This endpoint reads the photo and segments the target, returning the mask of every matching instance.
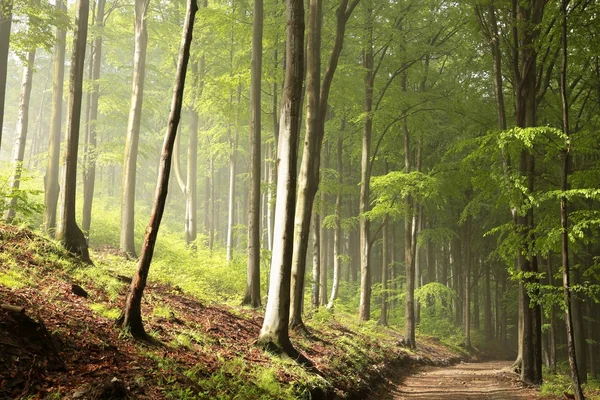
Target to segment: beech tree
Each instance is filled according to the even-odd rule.
[[[84,66],[89,12],[89,0],[80,0],[78,4],[69,82],[69,103],[68,126],[66,140],[65,163],[65,171],[63,182],[64,194],[62,198],[60,218],[56,237],[67,250],[81,257],[83,261],[91,263],[88,247],[84,236],[76,221],[76,194],[78,151],[84,70]]]
[[[250,127],[250,178],[248,212],[248,240],[247,277],[246,290],[242,304],[253,306],[253,308],[259,307],[261,303],[260,298],[260,219],[261,147],[261,91],[263,23],[263,0],[255,0],[254,7],[252,41],[251,80],[250,107],[251,118]]]
[[[297,352],[293,347],[289,338],[290,293],[291,262],[293,249],[294,212],[296,199],[296,177],[301,101],[304,66],[304,7],[303,0],[287,0],[286,5],[287,24],[286,29],[286,67],[284,87],[282,95],[277,155],[277,189],[275,209],[275,224],[269,290],[264,319],[258,341],[264,347],[278,350],[291,356],[296,356]]]
[[[132,89],[131,94],[131,102],[127,126],[127,136],[124,155],[121,204],[121,217],[120,250],[134,258],[136,254],[134,236],[134,210],[138,151],[144,89],[146,54],[148,38],[146,17],[150,0],[135,0],[135,47],[134,52]]]
[[[62,120],[64,75],[66,42],[66,31],[57,26],[56,33],[56,41],[54,55],[53,87],[52,92],[52,106],[50,120],[50,128],[48,158],[44,183],[45,194],[44,203],[43,229],[48,233],[53,235],[56,227],[56,221],[57,207],[60,188],[59,182],[60,148]],[[56,5],[57,8],[64,11],[66,8],[63,0],[57,0]]]

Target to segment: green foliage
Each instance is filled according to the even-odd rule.
[[[36,189],[32,189],[30,183],[36,183],[34,176],[28,173],[19,165],[18,167],[21,171],[21,187],[18,189],[11,189],[10,185],[11,179],[6,170],[0,176],[0,213],[4,213],[8,208],[11,200],[16,200],[14,210],[16,214],[16,222],[20,221],[27,222],[31,221],[37,215],[43,212],[44,206],[41,200],[42,190]]]

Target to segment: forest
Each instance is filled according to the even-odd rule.
[[[389,376],[405,358],[416,366],[426,357],[434,365],[486,359],[506,360],[503,371],[526,390],[520,398],[600,398],[600,4],[593,0],[171,0],[0,0],[0,331],[0,398],[62,398],[94,377],[104,378],[123,362],[138,365],[117,380],[132,381],[122,398],[347,398],[380,398],[381,376]],[[77,346],[89,349],[95,339],[110,356],[73,383],[49,369],[53,363],[81,373],[84,362],[69,360]],[[15,334],[17,327],[36,326],[37,339]],[[91,388],[71,397],[104,398]],[[83,320],[91,337],[75,334]],[[53,351],[33,344],[48,340]],[[154,372],[138,376],[131,371],[139,368]],[[400,400],[412,396],[394,391]]]

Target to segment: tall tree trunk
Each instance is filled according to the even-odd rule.
[[[365,41],[363,49],[363,66],[365,70],[364,83],[365,95],[363,109],[364,115],[362,143],[361,162],[360,199],[359,207],[360,257],[360,268],[361,284],[359,310],[359,321],[363,322],[370,320],[371,284],[371,272],[369,262],[370,253],[369,232],[369,222],[365,214],[369,209],[370,185],[370,155],[373,120],[372,112],[373,106],[374,69],[373,54],[373,10],[371,5],[369,5],[366,13]]]
[[[97,120],[98,116],[99,86],[99,81],[101,68],[102,50],[102,37],[101,32],[104,25],[104,16],[105,0],[98,0],[95,25],[97,30],[97,35],[94,41],[93,48],[92,71],[92,80],[93,84],[89,99],[89,116],[87,128],[84,158],[83,185],[83,200],[82,229],[89,239],[89,234],[91,223],[91,218],[92,204],[94,192],[96,169]]]
[[[302,303],[306,265],[306,258],[310,229],[310,223],[313,205],[319,182],[320,155],[323,141],[329,93],[343,45],[346,23],[358,1],[356,0],[348,7],[348,0],[342,0],[336,12],[337,18],[336,33],[334,41],[334,45],[322,83],[320,82],[321,52],[322,0],[310,0],[307,35],[307,51],[306,60],[307,70],[306,83],[307,95],[306,132],[298,186],[298,199],[295,216],[294,241],[295,245],[292,263],[292,291],[290,323],[292,328],[304,329],[302,318]]]
[[[215,216],[215,185],[216,187],[215,178],[215,156],[211,155],[209,159],[209,182],[208,191],[209,195],[208,210],[209,219],[208,234],[208,246],[210,251],[212,251],[214,247],[215,235],[215,231],[217,223]]]
[[[127,136],[125,145],[122,186],[120,248],[123,252],[135,258],[136,254],[134,236],[134,215],[137,162],[139,138],[144,88],[146,53],[148,39],[146,18],[149,0],[135,0],[135,22],[134,26],[135,38],[131,100],[127,128]]]
[[[171,168],[173,149],[180,120],[187,67],[189,59],[195,15],[198,8],[196,0],[188,0],[186,16],[184,24],[171,105],[171,109],[160,159],[158,178],[151,215],[146,231],[136,272],[132,280],[123,310],[118,322],[122,327],[128,329],[135,338],[146,338],[141,316],[141,302],[152,259],[157,236],[164,210],[167,196],[170,170]]]
[[[15,136],[15,141],[12,158],[13,172],[10,181],[10,197],[8,200],[8,206],[3,217],[7,222],[11,223],[15,217],[18,197],[15,193],[19,190],[23,166],[23,162],[28,131],[29,121],[29,112],[35,55],[36,51],[34,49],[29,51],[27,60],[23,70],[20,99],[19,105],[18,118]]]
[[[415,285],[415,263],[413,250],[413,231],[415,228],[413,225],[414,206],[411,196],[406,196],[405,201],[404,230],[405,241],[404,246],[406,287],[405,306],[405,340],[409,347],[416,347],[415,332],[416,325],[415,316],[415,301],[414,297]],[[410,140],[406,112],[403,112],[404,155],[405,167],[405,174],[411,173]],[[406,73],[402,79],[402,89],[406,92],[407,82]]]
[[[478,331],[480,328],[480,312],[479,289],[479,274],[480,264],[479,258],[474,258],[472,262],[472,280],[471,289],[473,296],[473,328]]]
[[[262,59],[263,15],[263,0],[254,0],[254,11],[252,45],[250,109],[251,107],[250,160],[250,180],[248,222],[248,245],[247,278],[246,292],[242,303],[256,308],[260,306],[260,187],[261,159],[260,155],[261,147],[261,81]],[[270,213],[270,205],[267,213]]]
[[[5,97],[8,66],[8,62],[10,38],[12,23],[12,12],[14,0],[0,0],[0,147],[1,145],[3,126],[3,122],[5,103]],[[59,4],[57,1],[57,8]]]
[[[327,197],[325,192],[323,189],[320,194],[321,208],[319,216],[320,220],[320,271],[319,282],[320,292],[319,296],[320,300],[320,305],[326,306],[328,297],[327,295],[328,285],[328,260],[327,256],[329,245],[329,238],[328,231],[323,224],[324,221],[327,215]],[[325,169],[329,168],[329,158],[330,154],[329,149],[329,143],[325,142],[325,154],[323,154],[323,166]]]
[[[576,347],[572,315],[572,302],[570,276],[568,220],[567,197],[562,195],[560,201],[561,239],[561,249],[563,284],[563,296],[565,304],[565,316],[567,339],[568,358],[570,367],[572,382],[576,400],[583,400],[584,396],[581,384],[580,374],[578,366],[578,358],[579,354],[576,353]],[[569,189],[568,180],[570,169],[570,147],[569,108],[567,88],[567,59],[568,51],[567,42],[567,35],[568,29],[567,24],[569,0],[561,0],[561,19],[562,23],[561,32],[562,60],[562,65],[560,77],[560,88],[562,103],[562,112],[563,132],[565,136],[565,147],[563,151],[563,160],[561,186],[563,193]]]
[[[185,196],[186,201],[184,231],[187,245],[195,246],[195,242],[197,235],[197,172],[199,115],[195,108],[196,102],[200,97],[201,93],[193,99],[190,108],[187,157],[186,181],[185,188],[186,189]],[[204,74],[204,54],[202,54],[199,68],[196,62],[192,64],[192,72],[194,75],[194,79],[198,79],[198,74]],[[203,85],[201,82],[200,86],[202,89]]]
[[[67,250],[80,256],[83,261],[91,263],[87,244],[83,233],[76,223],[76,194],[78,151],[84,70],[85,55],[89,12],[89,0],[79,0],[71,61],[70,80],[69,112],[65,159],[66,164],[63,183],[64,193],[62,197],[61,212],[57,234],[57,238]]]
[[[345,127],[345,120],[342,120],[342,125],[339,134],[337,146],[337,157],[338,187],[336,196],[335,211],[334,247],[333,248],[334,253],[333,260],[333,274],[332,291],[327,308],[331,309],[334,305],[334,302],[338,296],[340,283],[341,279],[342,259],[341,255],[342,241],[341,216],[342,200],[342,195],[341,191],[343,182],[343,164],[342,160],[343,144],[343,134]]]
[[[284,90],[282,96],[279,139],[277,155],[278,165],[277,189],[275,211],[275,227],[268,297],[263,324],[259,337],[259,343],[266,348],[276,349],[292,356],[299,355],[291,343],[289,337],[290,293],[291,264],[293,251],[294,211],[296,199],[296,179],[301,106],[302,86],[304,71],[304,9],[303,0],[288,0],[286,9],[287,15],[286,40],[286,68]]]

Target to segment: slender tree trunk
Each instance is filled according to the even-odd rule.
[[[5,103],[5,97],[8,66],[8,62],[10,38],[12,23],[12,18],[13,0],[0,0],[0,147],[1,143],[3,128],[3,122]]]
[[[581,385],[581,375],[578,366],[578,358],[579,354],[576,353],[576,347],[572,316],[572,302],[570,278],[569,251],[568,218],[567,200],[566,196],[561,196],[560,203],[561,237],[562,272],[563,278],[563,294],[565,305],[565,316],[567,339],[568,358],[570,367],[574,393],[577,400],[583,400],[584,396]],[[566,136],[565,143],[565,147],[563,151],[563,163],[561,185],[562,192],[569,190],[568,179],[570,168],[570,149],[569,108],[567,88],[567,57],[568,53],[567,40],[568,30],[567,23],[567,19],[569,0],[561,0],[561,19],[562,23],[561,32],[562,60],[562,65],[560,77],[560,86],[562,105],[563,132]]]
[[[327,308],[331,309],[334,306],[334,302],[338,296],[341,277],[342,261],[341,257],[342,239],[341,219],[342,197],[341,189],[343,182],[343,161],[342,157],[343,145],[343,134],[345,127],[345,122],[343,119],[337,146],[337,161],[338,183],[338,190],[336,195],[335,214],[334,247],[333,267],[334,267],[332,290]]]
[[[15,217],[18,197],[15,193],[19,190],[22,172],[29,122],[29,112],[35,55],[36,51],[34,49],[29,51],[27,60],[23,70],[18,116],[12,159],[13,172],[10,181],[10,191],[11,195],[8,201],[8,206],[3,217],[7,222],[11,223]]]
[[[200,83],[201,91],[193,100],[190,108],[187,157],[187,162],[185,192],[186,205],[185,214],[184,230],[187,246],[191,245],[195,247],[195,242],[197,235],[197,174],[199,115],[195,107],[196,101],[200,98],[204,84]],[[205,70],[204,66],[205,62],[203,53],[200,60],[200,66],[198,67],[197,63],[192,63],[192,71],[194,79],[198,79],[199,74],[203,75]]]
[[[211,155],[209,159],[209,182],[208,191],[209,195],[208,210],[209,219],[208,234],[208,246],[211,253],[214,247],[215,235],[215,231],[217,223],[215,216],[215,164],[215,156]]]
[[[494,333],[492,323],[492,299],[491,282],[490,265],[487,261],[482,267],[485,268],[484,275],[484,285],[485,289],[484,294],[484,328],[485,336],[487,341],[492,341],[494,337]]]
[[[132,335],[137,338],[146,338],[141,316],[141,301],[154,251],[157,236],[164,210],[167,196],[170,170],[171,169],[173,149],[180,120],[187,67],[189,59],[195,15],[198,8],[196,0],[188,0],[186,16],[184,24],[171,105],[171,109],[161,155],[157,183],[152,210],[141,251],[137,269],[132,281],[121,316],[118,321],[121,326],[129,330]]]
[[[474,258],[472,262],[472,281],[471,288],[473,300],[473,328],[478,331],[480,328],[480,311],[479,288],[479,275],[480,271],[479,258]]]
[[[251,78],[251,92],[250,97],[251,101],[250,164],[250,181],[248,219],[248,248],[246,292],[242,303],[256,308],[261,305],[260,296],[260,183],[261,179],[260,175],[261,161],[260,153],[261,149],[261,82],[262,60],[263,14],[263,0],[254,0],[254,11],[252,45]],[[270,205],[267,213],[270,215]]]
[[[135,43],[131,100],[127,128],[127,134],[124,157],[122,187],[120,249],[125,253],[132,257],[136,256],[134,236],[134,214],[138,148],[139,140],[145,76],[146,51],[148,39],[146,18],[149,0],[135,0],[135,23],[134,27],[135,35]]]
[[[385,221],[385,226],[383,227],[382,240],[382,258],[381,281],[382,285],[381,306],[380,317],[378,323],[383,326],[388,326],[388,275],[389,263],[388,259],[389,249],[389,238],[388,225]]]
[[[105,0],[98,0],[95,25],[97,30],[97,35],[94,41],[93,47],[92,72],[92,80],[93,84],[89,99],[89,116],[86,135],[86,140],[84,158],[83,185],[83,200],[82,229],[89,239],[91,222],[91,215],[94,192],[96,169],[96,156],[98,107],[99,97],[99,81],[101,68],[102,50],[102,36],[100,33],[104,25],[104,16]]]
[[[235,217],[235,204],[236,178],[237,150],[239,137],[237,131],[231,141],[230,149],[231,151],[229,163],[229,191],[228,212],[226,252],[226,258],[227,262],[231,262],[233,259],[233,255],[234,239],[233,232]],[[260,208],[260,196],[259,198],[259,210]]]
[[[319,296],[321,305],[326,307],[328,296],[327,297],[328,284],[328,261],[327,254],[329,246],[329,238],[328,231],[322,223],[327,215],[327,197],[323,189],[320,194],[321,208],[319,217],[320,217],[320,274],[319,280],[320,292]],[[329,158],[330,154],[329,149],[329,143],[325,142],[325,153],[323,156],[323,166],[325,169],[329,168]]]
[[[275,227],[268,297],[263,325],[258,340],[261,345],[267,348],[276,349],[294,357],[298,355],[291,343],[289,337],[290,292],[291,264],[293,251],[294,211],[296,199],[296,179],[301,106],[302,84],[304,73],[304,9],[303,0],[288,0],[286,9],[287,13],[286,44],[286,67],[285,80],[280,117],[280,129],[277,155],[278,165],[277,190],[275,210]]]
[[[365,215],[369,208],[370,186],[370,154],[373,119],[372,113],[373,105],[374,72],[373,51],[373,11],[372,6],[368,6],[365,32],[366,36],[363,51],[363,66],[365,70],[364,82],[365,94],[363,109],[364,115],[364,120],[362,142],[360,194],[359,212],[360,252],[360,267],[361,285],[359,309],[359,321],[363,322],[370,320],[371,284],[371,272],[369,262],[370,255],[369,232],[369,222]]]
[[[413,253],[413,215],[413,202],[411,196],[406,196],[405,201],[404,230],[405,241],[404,246],[406,287],[405,308],[405,339],[408,345],[413,348],[416,346],[415,333],[416,324],[415,317],[415,301],[414,297],[415,285],[415,263]],[[406,114],[404,111],[403,119],[404,149],[405,173],[411,173],[410,146],[410,140]],[[407,84],[406,79],[406,75],[404,75],[402,81],[402,90],[406,91]]]
[[[61,212],[57,234],[57,238],[67,250],[81,257],[84,262],[91,263],[87,244],[83,233],[76,223],[76,194],[78,151],[84,70],[85,55],[89,12],[89,0],[79,0],[73,44],[73,51],[71,60],[69,108],[68,127],[66,140],[65,171],[63,183],[64,193],[62,197]]]
[[[320,304],[320,277],[321,273],[320,269],[320,230],[320,218],[318,213],[313,209],[312,223],[313,245],[313,267],[312,276],[313,280],[312,293],[312,304],[313,308],[318,308]]]
[[[471,217],[469,216],[465,225],[465,239],[464,264],[464,313],[465,347],[471,348],[471,310],[470,312],[471,296],[470,281],[472,259],[471,254]]]

